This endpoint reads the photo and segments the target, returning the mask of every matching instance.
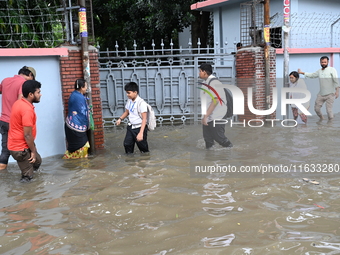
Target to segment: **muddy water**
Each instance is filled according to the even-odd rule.
[[[105,135],[105,150],[92,158],[81,160],[63,160],[58,157],[45,159],[41,170],[30,184],[19,184],[19,171],[15,163],[0,174],[0,254],[173,254],[340,254],[340,211],[339,139],[340,115],[334,122],[317,124],[315,118],[310,118],[308,127],[284,128],[279,126],[258,128],[240,127],[227,128],[226,133],[235,145],[232,149],[216,147],[209,151],[205,150],[200,126],[161,127],[149,134],[150,156],[137,153],[132,157],[124,156],[122,142],[126,131],[119,129],[107,131]],[[196,166],[230,166],[239,171],[242,167],[291,167],[291,172],[260,173],[248,172],[195,173]],[[312,163],[321,170],[312,174],[307,168],[312,169]],[[313,179],[320,185],[312,184]]]

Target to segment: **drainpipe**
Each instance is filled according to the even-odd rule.
[[[284,73],[283,80],[284,82],[283,86],[285,87],[289,87],[289,42],[290,22],[290,0],[283,0],[284,4],[284,11],[283,9],[284,17],[284,24],[283,28],[284,34]],[[286,118],[289,118],[289,106],[287,103],[286,108]],[[287,92],[286,98],[288,98],[288,94]]]
[[[265,110],[270,109],[270,8],[269,4],[270,0],[264,0],[264,35],[266,44],[264,48],[265,62]]]
[[[93,110],[92,97],[91,81],[90,76],[90,62],[88,48],[88,34],[86,14],[85,0],[79,0],[80,9],[79,10],[79,25],[81,40],[82,59],[84,80],[87,82],[88,86],[88,91],[87,95],[89,99],[90,112],[91,111]],[[91,129],[88,131],[90,147],[90,152],[91,154],[95,154],[95,150],[94,133]]]

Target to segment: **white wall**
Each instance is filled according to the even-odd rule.
[[[40,103],[34,104],[37,115],[37,134],[36,143],[39,154],[43,157],[47,157],[65,153],[65,148],[64,122],[62,96],[60,76],[59,57],[54,56],[52,57],[0,57],[0,81],[7,77],[11,77],[18,73],[19,69],[25,65],[34,67],[37,74],[36,80],[40,82],[42,85],[41,91],[42,95]],[[10,162],[15,162],[11,156],[10,158]]]
[[[240,42],[240,3],[236,3],[234,4],[229,4],[227,8],[220,8],[214,9],[213,21],[214,23],[214,43],[218,42],[220,47],[226,48],[226,53],[230,53],[236,51],[235,43]]]
[[[298,11],[301,12],[305,11],[308,12],[320,12],[339,13],[340,0],[324,0],[320,1],[314,0],[299,0],[298,3]],[[293,2],[292,0],[290,1]]]
[[[291,20],[291,48],[313,48],[336,47],[340,47],[339,36],[340,23],[338,22],[333,25],[333,35],[332,32],[332,24],[339,19],[340,1],[338,0],[326,0],[322,1],[308,0],[300,0],[294,2],[291,7],[291,12],[293,16]]]

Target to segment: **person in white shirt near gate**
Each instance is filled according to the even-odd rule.
[[[332,67],[328,67],[329,59],[327,56],[322,56],[320,59],[320,64],[322,68],[313,73],[302,72],[300,68],[297,73],[305,75],[306,78],[319,78],[320,87],[320,91],[317,96],[315,103],[315,107],[314,108],[321,121],[323,118],[321,111],[321,108],[326,101],[326,109],[329,121],[334,118],[332,107],[333,109],[333,104],[335,99],[339,97],[339,88],[338,75],[336,69]]]
[[[206,112],[202,112],[202,119],[201,121],[203,129],[203,135],[206,147],[207,150],[213,147],[215,141],[223,147],[233,147],[233,145],[230,141],[225,135],[225,124],[216,124],[215,126],[214,120],[219,119],[223,119],[227,111],[225,92],[224,92],[222,83],[212,74],[212,66],[207,63],[202,63],[199,68],[199,78],[203,79],[205,84],[210,86],[218,94],[214,94],[212,99],[210,96],[211,93],[208,93],[203,90],[201,92],[201,104],[206,103]],[[223,105],[219,103],[218,96],[222,97],[224,102]]]
[[[120,116],[115,125],[120,125],[121,121],[128,116],[129,120],[126,135],[124,141],[124,145],[126,154],[130,154],[134,153],[134,149],[135,143],[139,149],[141,153],[145,153],[149,152],[148,144],[147,139],[147,130],[148,132],[147,123],[147,105],[145,101],[138,96],[139,90],[138,85],[134,82],[129,82],[124,86],[128,100],[126,104],[124,113]]]

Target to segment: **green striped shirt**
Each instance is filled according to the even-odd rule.
[[[335,89],[340,86],[339,85],[338,77],[336,69],[332,67],[328,67],[324,69],[325,70],[320,69],[313,73],[309,73],[305,72],[305,77],[310,78],[319,78],[320,86],[320,90],[319,94],[323,96],[328,94],[335,93]]]

